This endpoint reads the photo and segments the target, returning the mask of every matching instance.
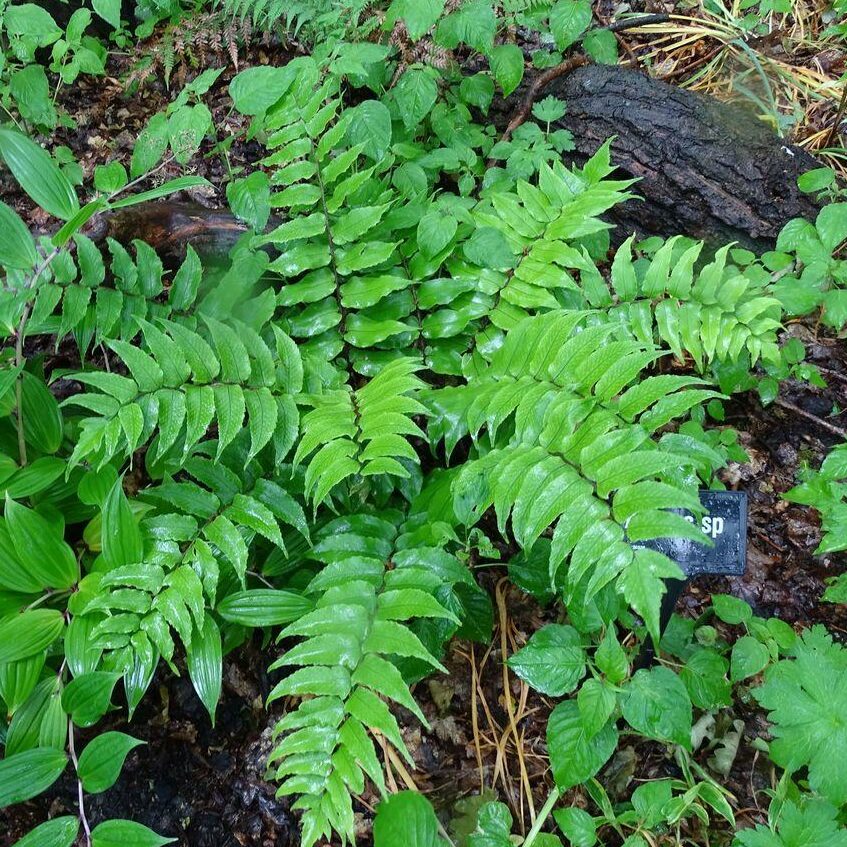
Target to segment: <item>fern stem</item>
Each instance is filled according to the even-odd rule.
[[[314,140],[310,138],[312,146],[312,159],[315,166],[316,178],[320,194],[321,209],[324,219],[333,275],[335,283],[335,297],[341,316],[341,320],[339,328],[342,338],[346,327],[346,310],[341,301],[340,290],[341,279],[339,275],[336,249],[332,233],[331,221],[327,202],[326,189],[321,168],[321,164],[318,158]]]
[[[522,847],[531,847],[535,841],[547,819],[551,813],[554,806],[559,799],[561,794],[558,788],[554,787],[548,796],[524,842]]]
[[[90,825],[87,818],[84,803],[84,791],[82,782],[79,776],[79,764],[75,749],[74,736],[74,727],[72,719],[69,717],[68,724],[69,751],[74,768],[77,775],[78,811],[78,816],[83,827],[86,847],[91,847],[92,841]]]

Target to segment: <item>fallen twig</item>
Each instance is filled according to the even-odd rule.
[[[513,132],[527,120],[538,93],[552,81],[580,67],[590,64],[592,60],[585,54],[579,53],[570,57],[554,67],[540,74],[532,83],[527,94],[519,107],[516,111],[502,135],[500,141],[507,141]],[[598,29],[616,33],[646,25],[668,22],[670,15],[663,13],[658,13],[629,18],[614,22]]]
[[[614,22],[601,28],[609,31],[613,33],[617,33],[642,26],[665,23],[670,19],[670,15],[666,13],[657,13],[653,14],[647,14]]]
[[[774,401],[775,405],[792,412],[812,422],[831,433],[838,436],[843,439],[847,440],[847,430],[830,423],[790,402],[779,398]]]
[[[547,86],[553,80],[577,68],[590,64],[591,60],[585,54],[577,54],[539,75],[533,82],[519,108],[515,111],[511,120],[501,136],[500,141],[507,141],[513,132],[525,122],[529,116],[536,98],[540,90]]]

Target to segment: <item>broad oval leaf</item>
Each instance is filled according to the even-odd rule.
[[[295,78],[295,74],[287,67],[260,66],[244,69],[233,78],[229,86],[229,92],[236,110],[245,115],[258,115],[264,113],[272,106],[287,92]]]
[[[60,611],[46,609],[33,609],[0,621],[0,663],[19,661],[41,653],[60,636],[64,627],[64,617]]]
[[[64,752],[50,748],[34,748],[14,755],[0,761],[0,808],[22,802],[39,794],[55,782],[65,769],[68,759]]]
[[[374,847],[395,847],[400,844],[406,847],[438,847],[438,822],[432,806],[424,796],[414,791],[403,791],[393,795],[379,804],[374,822]]]
[[[186,646],[187,662],[190,677],[195,690],[209,713],[213,727],[215,723],[216,706],[220,698],[222,683],[222,647],[220,629],[208,613],[204,618],[202,631],[195,628],[190,643]]]
[[[731,654],[731,678],[733,682],[738,682],[755,675],[762,671],[768,664],[770,660],[770,654],[766,646],[752,636],[743,636],[733,646]]]
[[[0,154],[23,189],[33,201],[50,214],[63,220],[69,220],[79,209],[79,202],[73,187],[49,154],[31,139],[12,129],[0,128]]]
[[[111,787],[117,779],[127,756],[132,749],[145,743],[122,732],[110,731],[96,737],[89,742],[79,757],[77,771],[85,791],[89,793],[100,793]]]
[[[584,723],[577,702],[570,700],[558,704],[550,716],[547,728],[547,738],[550,761],[556,785],[562,791],[586,781],[596,774],[613,754],[617,745],[618,733],[613,723],[609,723],[591,736]]]
[[[40,581],[43,586],[61,590],[69,588],[76,582],[79,576],[79,569],[72,549],[57,533],[47,520],[38,513],[18,503],[7,496],[5,507],[6,524],[18,556],[24,568]]]
[[[277,625],[294,621],[312,609],[313,605],[310,600],[296,593],[281,590],[265,589],[254,589],[234,593],[224,598],[217,608],[218,613],[227,621],[250,627],[260,627]]]
[[[586,658],[579,634],[573,627],[556,624],[549,624],[536,632],[522,649],[509,658],[508,665],[516,674],[533,688],[541,693],[553,696],[561,696],[574,690],[585,672]]]
[[[161,847],[166,844],[173,843],[177,839],[160,836],[147,827],[134,821],[115,819],[105,821],[96,826],[92,832],[92,847]]]
[[[688,692],[679,676],[667,668],[659,666],[651,669],[642,669],[636,672],[627,686],[622,702],[623,717],[636,731],[649,738],[676,743],[687,749],[691,749],[692,707]]]
[[[66,712],[71,715],[74,724],[81,727],[88,727],[97,722],[110,708],[112,692],[120,674],[101,671],[95,671],[82,674],[75,678],[66,686],[62,696],[62,705]]]
[[[0,202],[0,265],[23,270],[30,270],[38,260],[34,241],[27,227],[21,219],[7,204]]]
[[[76,840],[80,824],[79,819],[75,816],[63,816],[43,823],[36,827],[21,839],[15,843],[14,847],[72,847]]]

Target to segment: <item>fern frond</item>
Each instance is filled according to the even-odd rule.
[[[281,330],[275,329],[276,360],[265,338],[246,325],[234,320],[231,326],[206,316],[204,329],[195,331],[177,323],[163,319],[154,324],[138,319],[146,351],[125,341],[113,340],[107,344],[126,366],[130,375],[83,371],[72,377],[96,391],[70,397],[65,403],[94,411],[96,416],[81,420],[81,435],[69,462],[73,465],[87,459],[102,466],[117,455],[129,456],[156,433],[152,455],[155,460],[177,447],[183,461],[215,422],[218,430],[217,450],[218,458],[241,431],[245,418],[251,439],[250,456],[255,455],[273,440],[277,447],[278,462],[291,446],[290,430],[296,431],[297,412],[293,397],[302,388],[302,366],[296,346]]]
[[[195,251],[189,245],[185,259],[175,274],[164,298],[163,265],[154,249],[143,241],[133,241],[135,259],[120,243],[110,238],[106,240],[111,258],[108,269],[98,246],[83,234],[74,236],[76,247],[76,261],[68,251],[51,266],[52,278],[38,288],[28,329],[33,334],[55,333],[58,341],[72,333],[84,357],[91,345],[118,338],[129,340],[138,332],[136,321],[163,318],[180,319],[195,303],[202,275],[202,265]]]
[[[566,268],[572,256],[584,263],[584,253],[569,243],[609,228],[598,217],[616,203],[627,199],[630,182],[611,181],[607,147],[602,148],[581,170],[570,171],[560,164],[542,169],[537,185],[521,181],[514,191],[499,190],[472,209],[444,203],[422,219],[416,201],[398,193],[390,174],[375,164],[361,168],[361,160],[378,160],[384,151],[372,150],[366,141],[350,147],[346,138],[369,114],[350,109],[341,116],[335,86],[322,84],[314,63],[304,62],[270,117],[269,155],[263,163],[272,169],[273,206],[285,209],[288,220],[256,243],[273,243],[282,253],[268,268],[282,279],[277,303],[286,309],[287,331],[323,356],[335,356],[349,344],[354,368],[369,376],[406,350],[420,348],[425,366],[439,373],[462,374],[469,350],[491,351],[500,343],[502,333],[533,311],[563,308],[568,289],[579,291]],[[443,220],[452,226],[452,237],[427,236]]]
[[[629,570],[635,566],[657,594],[639,610],[656,632],[661,580],[642,564],[648,556],[659,571],[674,567],[649,551],[635,551],[631,543],[674,536],[702,542],[700,531],[667,508],[684,508],[700,512],[694,458],[672,450],[673,443],[653,439],[654,432],[700,403],[719,395],[696,378],[641,375],[658,355],[656,350],[629,338],[613,325],[583,326],[590,315],[584,312],[553,312],[525,320],[509,333],[488,367],[465,386],[432,391],[426,398],[435,417],[430,425],[431,438],[446,437],[448,450],[467,432],[477,439],[483,426],[494,449],[463,465],[452,485],[455,514],[465,524],[474,524],[493,506],[500,531],[505,535],[508,521],[516,541],[527,550],[548,527],[554,526],[550,560],[551,588],[558,583],[558,568],[568,559],[567,583],[571,597],[578,590],[589,598],[616,580],[630,602],[641,604],[649,594],[636,595]]]
[[[412,419],[412,415],[426,414],[426,409],[413,395],[425,385],[414,373],[421,367],[414,359],[399,359],[391,362],[366,385],[355,391],[345,388],[306,398],[315,407],[304,416],[302,423],[303,434],[294,457],[294,466],[314,452],[306,471],[306,491],[316,506],[324,501],[334,486],[356,474],[365,477],[381,473],[407,478],[410,474],[399,460],[418,462],[417,453],[407,440],[407,435],[425,438],[425,434]]]
[[[301,29],[321,16],[334,11],[336,19],[340,11],[339,4],[329,0],[272,0],[223,0],[218,4],[224,13],[234,18],[245,19],[249,18],[256,28],[273,29],[281,28],[290,33],[295,38]]]
[[[678,238],[669,239],[657,252],[650,263],[632,261],[632,241],[631,237],[617,251],[612,266],[609,292],[601,282],[596,267],[581,266],[582,288],[588,305],[605,310],[603,319],[628,326],[635,337],[644,342],[656,340],[668,346],[680,362],[690,356],[701,373],[713,362],[737,361],[745,349],[753,366],[761,359],[766,363],[777,364],[780,360],[777,332],[782,328],[782,305],[769,289],[771,279],[765,274],[760,277],[752,267],[745,273],[727,262],[730,245],[719,249],[711,262],[698,272],[695,267],[703,246],[701,242],[681,248]]]
[[[151,678],[140,669],[153,669],[159,657],[172,664],[177,639],[189,650],[195,636],[216,625],[207,615],[224,599],[244,589],[249,557],[257,544],[267,543],[286,554],[281,528],[288,525],[310,544],[310,534],[303,508],[281,480],[257,477],[249,460],[239,464],[240,473],[213,459],[194,456],[185,463],[185,476],[178,481],[169,480],[140,492],[140,500],[131,507],[118,482],[103,506],[101,535],[106,571],[89,576],[73,614],[88,627],[87,640],[93,650],[104,652],[104,667],[133,678],[130,704],[133,709]],[[137,526],[132,513],[139,512],[144,517]]]
[[[290,696],[307,698],[278,722],[274,733],[280,739],[269,757],[269,771],[280,784],[278,795],[300,795],[293,807],[303,810],[301,844],[308,847],[337,831],[344,844],[355,839],[351,795],[362,794],[368,776],[385,795],[385,783],[371,733],[377,733],[411,765],[413,761],[386,700],[408,708],[424,725],[428,724],[393,660],[399,657],[421,660],[433,668],[444,670],[409,627],[410,619],[456,620],[455,616],[432,596],[426,568],[418,556],[396,552],[397,526],[371,515],[350,515],[332,522],[322,530],[312,555],[325,566],[306,591],[318,597],[315,610],[283,629],[279,637],[301,639],[274,663],[271,668],[296,668],[272,690],[269,700]]]
[[[233,459],[233,467],[195,454],[185,464],[184,471],[188,478],[178,481],[168,480],[140,492],[139,499],[156,507],[156,515],[145,518],[144,524],[159,540],[179,543],[179,561],[188,561],[201,577],[210,603],[215,603],[219,574],[224,573],[227,585],[231,585],[234,577],[240,587],[244,589],[250,545],[263,539],[285,555],[287,551],[281,529],[285,526],[291,527],[308,542],[311,536],[301,503],[290,493],[288,480],[262,476],[246,456]],[[177,552],[173,546],[157,550],[164,558],[161,564],[170,564],[166,557]]]
[[[600,219],[601,214],[634,196],[628,191],[634,180],[618,181],[607,179],[614,169],[610,162],[610,147],[608,142],[600,148],[581,170],[569,170],[560,162],[541,165],[537,185],[525,180],[518,181],[514,190],[495,192],[474,210],[474,218],[481,226],[489,226],[502,233],[515,257],[514,267],[505,274],[487,317],[498,332],[509,330],[530,314],[564,308],[568,293],[581,290],[569,270],[594,265],[584,246],[576,246],[580,239],[610,230],[610,225]],[[477,336],[477,349],[492,345],[490,334],[483,332]]]

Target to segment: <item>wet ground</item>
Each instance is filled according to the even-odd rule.
[[[273,683],[265,673],[269,654],[254,640],[225,659],[224,692],[214,729],[185,675],[159,674],[130,726],[119,709],[105,728],[121,728],[148,743],[131,754],[120,778],[111,790],[86,800],[91,822],[114,816],[131,817],[175,838],[186,847],[285,847],[299,844],[287,801],[274,799],[274,788],[262,779],[273,719],[261,706]],[[736,427],[752,461],[728,468],[724,481],[749,494],[748,574],[731,578],[697,578],[683,593],[676,610],[696,618],[713,593],[730,593],[748,600],[760,616],[776,615],[798,627],[822,622],[839,637],[847,638],[847,608],[818,602],[827,578],[844,570],[844,556],[814,557],[820,531],[813,511],[780,500],[805,463],[816,467],[838,438],[816,420],[838,427],[845,417],[830,414],[834,408],[847,408],[847,365],[841,343],[800,326],[791,331],[804,337],[812,361],[831,371],[828,390],[791,383],[781,397],[813,417],[809,419],[776,405],[763,410],[754,397],[745,396],[728,406],[728,423]],[[495,608],[495,633],[490,647],[455,643],[446,661],[450,674],[418,684],[415,692],[432,726],[427,732],[409,715],[400,715],[405,737],[418,766],[415,772],[389,767],[396,787],[418,786],[442,809],[454,809],[466,797],[491,788],[528,825],[552,784],[546,769],[544,731],[551,704],[510,675],[505,697],[502,658],[516,649],[555,612],[542,608],[506,582],[501,565],[481,570],[482,583],[490,590]],[[761,714],[741,701],[722,718],[744,720],[744,737],[727,783],[740,817],[759,818],[762,792],[774,777],[751,743],[767,730]],[[75,813],[76,786],[68,776],[45,797],[0,814],[0,847],[6,847],[48,814]],[[605,774],[623,795],[639,779],[677,773],[661,746],[645,742],[619,750]],[[366,796],[358,808],[365,845],[375,796]]]

